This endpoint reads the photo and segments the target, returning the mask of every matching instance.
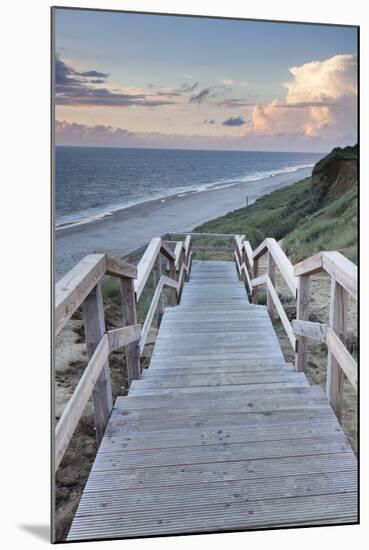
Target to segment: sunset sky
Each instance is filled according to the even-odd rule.
[[[357,32],[356,28],[175,17],[60,9],[55,9],[55,72],[56,144],[66,145],[291,151],[327,152],[332,146],[354,144],[357,140]]]

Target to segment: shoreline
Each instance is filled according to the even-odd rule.
[[[194,227],[246,205],[246,196],[250,205],[262,196],[276,189],[290,185],[311,175],[312,168],[302,168],[294,172],[280,174],[260,180],[244,182],[230,186],[208,188],[203,190],[171,195],[161,198],[154,199],[123,208],[119,208],[109,214],[87,222],[59,228],[55,231],[55,266],[56,280],[62,276],[87,254],[103,252],[122,257],[147,244],[152,237],[167,233],[186,232],[191,231]]]

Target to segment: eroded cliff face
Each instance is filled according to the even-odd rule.
[[[319,200],[322,204],[326,204],[332,200],[337,198],[345,193],[358,183],[358,148],[356,144],[354,147],[349,146],[344,148],[335,148],[325,157],[318,162],[315,166],[312,173],[312,190],[320,195]]]

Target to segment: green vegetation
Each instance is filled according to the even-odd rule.
[[[310,177],[293,185],[280,189],[260,198],[250,206],[239,209],[197,227],[195,231],[204,232],[245,234],[255,248],[265,237],[273,237],[277,240],[283,239],[283,247],[294,262],[322,250],[338,250],[354,262],[357,257],[357,185],[355,185],[344,194],[330,201],[328,205],[324,206],[324,196],[327,188],[312,187]]]
[[[357,263],[357,185],[342,196],[335,200],[330,205],[319,210],[297,226],[295,230],[288,234],[283,241],[283,246],[286,252],[291,258],[295,262],[307,257],[321,250],[337,250],[343,254],[353,262]]]

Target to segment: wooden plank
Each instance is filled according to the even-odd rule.
[[[141,334],[141,325],[139,324],[129,326],[112,330],[107,332],[109,340],[109,346],[110,352],[114,351],[133,342],[137,342],[140,338]]]
[[[292,477],[303,474],[314,476],[320,473],[352,471],[356,469],[356,462],[352,453],[333,453],[325,456],[317,455],[296,457],[288,457],[208,464],[207,468],[197,465],[162,467],[156,467],[152,469],[133,469],[129,472],[118,470],[114,472],[96,472],[87,483],[86,490],[90,493],[119,486],[122,491],[131,490],[138,490],[142,488],[169,487],[175,487],[178,492],[188,484],[203,486],[208,483],[212,484],[221,481],[262,480],[279,477]]]
[[[253,269],[253,261],[254,263],[253,256],[253,251],[250,242],[247,240],[246,239],[243,243],[243,247],[245,251],[246,255],[246,259],[248,264],[248,269],[249,269],[251,273]]]
[[[330,327],[328,327],[327,332],[327,342],[328,348],[342,370],[354,388],[357,391],[357,381],[358,367],[356,362],[340,339],[339,339],[334,330]]]
[[[185,263],[188,263],[189,255],[191,244],[191,236],[189,235],[187,235],[184,242],[185,258]]]
[[[285,281],[291,292],[293,297],[296,298],[297,285],[297,281],[294,273],[294,269],[292,264],[284,252],[275,239],[268,238],[264,240],[266,241],[269,253],[272,255],[274,261],[278,268],[280,273]]]
[[[161,325],[160,324],[164,310],[164,298],[162,290],[158,297],[157,306],[154,312],[153,323],[157,328]],[[162,275],[161,257],[159,253],[154,263],[153,268],[153,281],[154,289],[157,288]],[[163,284],[161,288],[163,289]]]
[[[267,275],[267,285],[269,292],[281,321],[293,349],[295,350],[296,344],[296,339],[294,335],[292,327],[283,308],[283,306],[279,299],[278,295],[271,282]]]
[[[176,244],[174,252],[175,256],[175,262],[176,270],[178,271],[180,267],[180,262],[182,253],[183,245],[183,241],[178,241]]]
[[[265,285],[267,284],[267,274],[262,274],[262,275],[255,277],[251,280],[251,285],[252,283],[253,288]]]
[[[331,436],[337,433],[338,428],[336,423],[331,421],[323,421],[315,423],[303,422],[291,425],[290,430],[286,430],[286,425],[277,425],[273,426],[265,425],[230,428],[226,425],[215,429],[206,430],[199,428],[173,430],[170,439],[166,430],[153,431],[149,433],[132,432],[127,433],[125,429],[120,430],[109,427],[109,431],[100,447],[99,452],[116,452],[120,450],[161,449],[173,447],[179,448],[191,445],[207,445],[217,443],[247,443],[251,441],[267,441],[271,439],[279,440],[293,438],[302,438]],[[145,396],[145,400],[153,397]],[[137,398],[142,401],[143,397]]]
[[[175,252],[170,248],[166,242],[162,240],[161,242],[161,246],[160,251],[168,260],[172,260],[175,261],[176,255],[175,257]]]
[[[338,419],[340,420],[342,412],[343,387],[344,379],[344,371],[341,367],[336,355],[339,355],[339,357],[347,367],[350,367],[342,351],[336,344],[336,340],[330,333],[329,338],[331,345],[328,349],[327,376],[326,389],[328,399]],[[339,339],[345,343],[347,334],[347,303],[348,293],[332,276],[331,283],[329,326],[335,332]],[[332,343],[336,354],[333,354]]]
[[[327,333],[327,325],[322,323],[313,322],[298,320],[292,320],[292,327],[295,335],[300,336],[318,341],[322,343],[326,343]]]
[[[124,325],[127,326],[137,325],[137,317],[136,298],[134,284],[133,280],[126,279],[122,279],[121,282],[122,308]],[[128,388],[132,381],[140,378],[140,355],[138,342],[133,342],[126,346],[126,360],[127,368]]]
[[[182,263],[180,273],[178,280],[177,293],[177,298],[178,302],[180,302],[184,284],[186,273],[185,267],[185,263]]]
[[[349,492],[355,482],[355,471],[349,470],[345,475],[344,479],[339,479],[341,472],[318,473],[314,476],[301,474],[297,476],[251,480],[240,480],[228,482],[221,480],[217,482],[200,485],[190,484],[182,487],[180,492],[177,487],[169,487],[164,491],[159,487],[143,487],[140,491],[128,490],[123,493],[109,491],[108,494],[90,493],[88,498],[82,500],[79,512],[84,515],[100,512],[100,514],[106,515],[116,511],[129,512],[133,509],[147,509],[153,507],[156,501],[158,508],[165,507],[165,509],[181,508],[185,509],[196,503],[196,505],[236,501],[241,502],[245,500],[252,501],[273,498],[297,497],[307,493],[311,496],[318,494],[331,494]]]
[[[160,251],[162,242],[160,238],[153,238],[150,242],[143,255],[137,267],[137,278],[134,284],[135,284],[136,300],[138,301],[153,267],[156,259]]]
[[[176,307],[177,303],[177,291],[178,285],[176,279],[176,270],[175,261],[173,260],[169,260],[169,278],[172,282],[170,284],[167,280],[166,285],[171,287],[172,289],[170,293],[171,305]],[[173,282],[177,284],[174,286]]]
[[[312,275],[321,272],[323,268],[322,257],[322,252],[320,252],[294,265],[294,273],[296,277]]]
[[[270,251],[268,251],[268,269],[267,271],[269,279],[270,280],[273,287],[275,287],[275,271],[276,265],[272,255]],[[274,322],[275,318],[275,310],[272,297],[269,288],[267,288],[267,310],[270,317],[272,323]]]
[[[250,460],[270,458],[277,458],[291,456],[308,456],[350,451],[349,446],[344,436],[337,435],[304,439],[275,440],[261,441],[250,441],[247,445],[241,443],[202,445],[176,448],[171,447],[162,452],[157,449],[121,451],[113,453],[99,453],[95,459],[94,472],[118,469],[122,470],[134,467],[140,468],[149,467],[197,464],[203,464],[221,462],[227,462],[231,460]]]
[[[109,352],[109,347],[108,336],[104,334],[96,348],[73,393],[65,408],[63,413],[56,427],[55,434],[55,468],[57,469],[73,434],[89,398],[106,363]]]
[[[222,376],[219,374],[215,374],[209,377],[205,375],[201,376],[183,377],[173,377],[174,379],[167,377],[163,380],[147,379],[139,381],[139,386],[135,380],[133,387],[146,388],[163,388],[187,386],[187,387],[194,386],[230,385],[245,384],[257,384],[277,382],[293,382],[296,378],[296,374],[287,372],[283,374],[277,373],[273,374],[273,373],[263,375],[248,373],[243,375],[239,375],[229,373]]]
[[[298,287],[297,298],[296,313],[297,321],[307,323],[309,318],[310,283],[310,276],[304,275],[298,278]],[[307,356],[307,343],[305,334],[299,334],[297,340],[297,347],[295,355],[295,360],[296,370],[299,372],[306,372]],[[306,331],[306,324],[305,329]]]
[[[105,331],[104,307],[101,288],[101,283],[99,282],[85,299],[82,305],[83,318],[88,358],[92,359],[101,339],[104,335]],[[109,364],[108,358],[106,361],[97,379],[92,393],[94,410],[95,424],[97,444],[99,445],[102,439],[113,406]]]
[[[153,508],[150,512],[150,522],[147,517],[147,511],[127,513],[123,522],[119,513],[106,516],[96,516],[76,518],[67,540],[104,538],[104,533],[109,532],[110,537],[190,533],[245,529],[259,529],[263,527],[274,527],[308,525],[335,523],[357,523],[357,493],[352,493],[335,495],[330,500],[326,495],[294,497],[250,502],[246,501],[225,503],[199,506],[195,506],[191,509],[183,510],[179,509],[172,512]]]
[[[158,283],[147,314],[142,330],[139,346],[140,351],[140,355],[142,355],[146,342],[149,332],[154,316],[156,309],[161,298],[164,284],[163,279],[164,276],[162,276]]]
[[[323,268],[350,294],[353,298],[357,300],[357,266],[340,253],[335,251],[331,252],[323,252],[322,259]]]
[[[56,284],[55,291],[55,306],[54,323],[55,335],[59,332],[95,286],[101,279],[106,271],[106,256],[103,254],[91,254],[86,256]]]
[[[122,260],[117,259],[107,255],[106,258],[106,272],[108,275],[120,278],[128,277],[133,279],[137,277],[137,267]]]

